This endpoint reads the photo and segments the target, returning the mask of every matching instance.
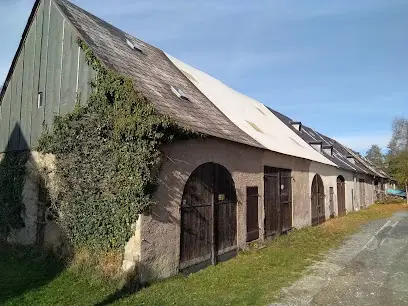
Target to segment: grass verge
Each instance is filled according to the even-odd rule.
[[[0,304],[9,305],[265,305],[277,299],[281,288],[289,285],[303,274],[307,266],[331,248],[338,247],[346,237],[359,230],[360,226],[372,220],[390,217],[395,211],[408,210],[408,207],[396,204],[374,205],[367,210],[351,213],[344,217],[330,220],[321,226],[299,230],[278,238],[263,247],[242,252],[234,259],[191,275],[187,277],[178,276],[152,285],[135,294],[126,296],[116,294],[121,290],[116,283],[96,276],[90,271],[69,267],[64,269],[59,263],[48,256],[22,248],[2,247],[0,254]]]

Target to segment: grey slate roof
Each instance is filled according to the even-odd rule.
[[[53,0],[58,6],[68,20],[77,30],[81,37],[99,59],[108,67],[130,77],[134,80],[135,88],[149,99],[160,113],[168,115],[182,125],[198,132],[224,139],[260,148],[264,147],[236,126],[203,94],[191,82],[167,57],[164,52],[122,31],[71,3],[65,0]],[[171,86],[179,88],[189,97],[190,102],[179,98],[170,90]],[[127,44],[127,39],[143,51],[141,52],[130,48]]]
[[[295,132],[307,142],[322,142],[323,145],[329,146],[333,146],[333,156],[323,153],[327,158],[343,169],[360,173],[373,175],[378,176],[379,174],[357,157],[352,154],[349,149],[333,139],[314,130],[313,129],[302,124],[302,128],[301,131],[296,130],[292,125],[293,120],[290,118],[274,110],[269,108],[271,112],[275,114],[278,118]],[[347,158],[349,156],[354,156],[355,164],[351,163]]]

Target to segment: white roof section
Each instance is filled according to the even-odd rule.
[[[237,126],[269,150],[318,162],[337,167],[334,163],[315,150],[293,131],[287,126],[261,103],[234,90],[209,75],[190,66],[167,54],[168,57],[185,76],[217,107]]]

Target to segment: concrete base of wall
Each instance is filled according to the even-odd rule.
[[[6,239],[10,243],[24,245],[37,245],[52,249],[55,253],[65,252],[66,248],[66,240],[64,239],[61,231],[57,224],[49,218],[49,206],[51,199],[56,198],[58,191],[58,183],[56,179],[55,172],[56,167],[55,156],[51,154],[42,154],[38,152],[30,152],[26,167],[26,176],[22,196],[23,207],[22,216],[25,225],[22,229],[16,230],[12,230]]]

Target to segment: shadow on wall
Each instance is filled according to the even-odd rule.
[[[28,145],[21,132],[20,126],[16,123],[12,132],[0,162],[0,288],[0,304],[10,298],[19,296],[24,292],[38,288],[46,284],[54,278],[62,271],[63,267],[59,260],[45,251],[40,249],[44,243],[44,235],[46,224],[46,213],[49,201],[49,195],[31,152],[27,151]],[[23,244],[31,246],[22,247],[16,244]],[[22,150],[12,150],[15,148],[25,148]]]

